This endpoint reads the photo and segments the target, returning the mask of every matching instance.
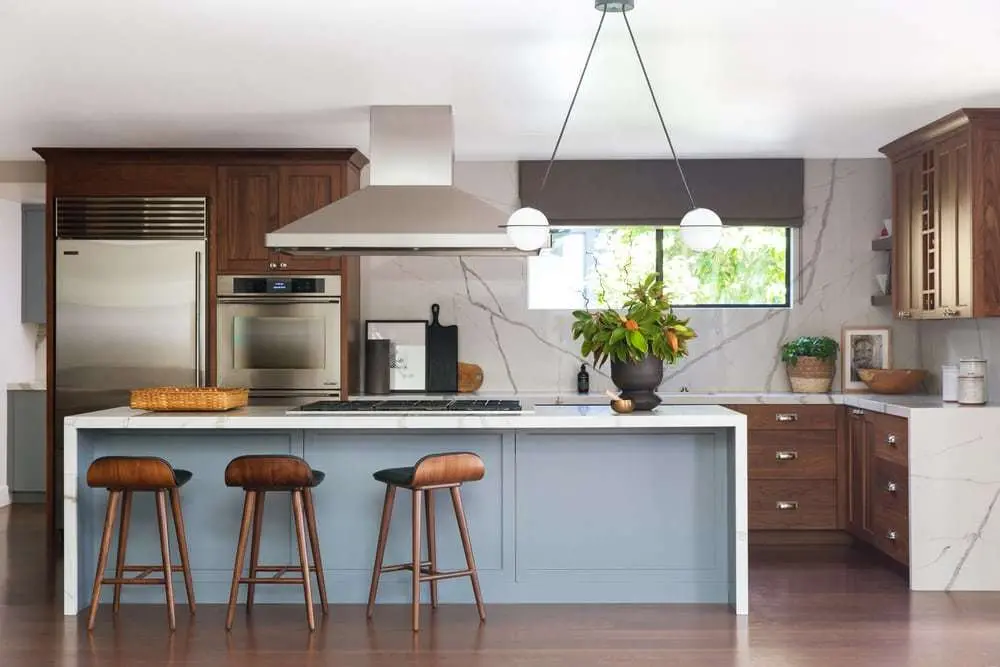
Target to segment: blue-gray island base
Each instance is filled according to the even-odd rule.
[[[159,456],[195,475],[181,490],[197,602],[224,603],[228,597],[242,505],[242,492],[223,485],[225,464],[240,454],[284,453],[298,455],[328,476],[314,492],[328,592],[333,603],[364,603],[367,598],[384,489],[371,475],[377,469],[409,465],[430,452],[471,451],[480,455],[488,468],[484,479],[463,487],[463,497],[486,604],[513,603],[715,603],[731,605],[737,614],[747,614],[747,448],[745,416],[720,406],[662,406],[650,414],[615,415],[606,406],[537,406],[533,411],[507,415],[286,415],[283,408],[254,407],[223,414],[152,414],[120,408],[66,418],[65,448],[65,613],[71,615],[89,603],[108,493],[86,486],[86,469],[96,457],[115,454]],[[268,498],[260,562],[297,563],[297,555],[287,493]],[[136,494],[127,550],[129,562],[157,563],[160,557],[152,494]],[[437,502],[438,557],[441,568],[464,567],[463,551],[449,502]],[[397,502],[385,562],[409,560],[408,501],[404,495]],[[409,602],[409,573],[384,575],[378,603]],[[262,586],[256,591],[259,602],[302,602],[299,588]],[[469,583],[461,580],[440,583],[441,602],[472,603]],[[124,587],[123,603],[163,603],[161,587]]]

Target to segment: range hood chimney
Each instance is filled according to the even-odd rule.
[[[452,185],[454,155],[452,111],[450,106],[373,106],[370,112],[370,185],[266,235],[266,246],[285,253],[308,255],[467,255],[518,256],[538,255],[537,251],[523,252],[514,246],[505,231],[508,213]]]

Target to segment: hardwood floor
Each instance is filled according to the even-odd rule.
[[[108,605],[101,609],[94,634],[86,633],[86,615],[63,617],[53,575],[48,574],[42,539],[44,516],[38,507],[22,506],[0,510],[0,666],[9,667],[116,665],[182,665],[268,667],[291,665],[470,667],[580,667],[618,665],[717,667],[869,666],[984,667],[1000,664],[1000,593],[910,594],[903,579],[860,550],[826,547],[756,549],[752,551],[750,620],[738,620],[723,608],[708,606],[602,605],[598,606],[488,605],[488,621],[481,627],[473,606],[444,606],[435,612],[423,611],[421,632],[415,636],[410,630],[406,605],[379,606],[372,624],[366,624],[364,606],[333,606],[326,620],[317,613],[317,633],[309,634],[301,607],[259,605],[248,619],[241,609],[231,635],[224,632],[225,606],[199,605],[195,619],[178,606],[178,629],[170,635],[163,606],[124,606],[121,617],[113,622]]]

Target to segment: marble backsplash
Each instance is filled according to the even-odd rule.
[[[890,309],[871,307],[870,296],[876,288],[875,274],[885,272],[886,254],[872,251],[870,243],[890,213],[890,176],[887,162],[881,159],[852,160],[807,160],[805,164],[805,222],[793,245],[794,306],[790,309],[699,309],[678,312],[689,317],[699,337],[690,344],[690,357],[666,370],[662,391],[786,391],[789,385],[777,351],[781,341],[800,335],[828,335],[839,339],[843,325],[890,325],[893,332],[893,356],[896,367],[914,366],[921,356],[915,324],[892,322]],[[363,316],[374,319],[428,319],[432,302],[441,303],[443,324],[459,324],[459,359],[483,366],[486,391],[573,391],[580,364],[579,346],[570,335],[570,312],[527,309],[527,260],[522,258],[364,257]],[[516,166],[511,163],[457,163],[454,183],[511,211],[517,205]],[[612,386],[606,370],[591,372],[592,393]]]
[[[925,321],[919,323],[919,343],[921,366],[929,371],[930,377],[928,384],[931,391],[940,392],[940,366],[946,363],[958,363],[959,359],[965,357],[979,357],[987,360],[987,390],[990,398],[994,401],[1000,398],[1000,320],[993,318],[980,319]]]

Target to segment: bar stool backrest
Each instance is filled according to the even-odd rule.
[[[174,471],[170,464],[162,458],[133,456],[108,456],[99,458],[92,462],[87,471],[87,484],[92,487],[115,489],[149,490],[174,488],[178,486]]]
[[[433,454],[423,457],[416,463],[412,483],[412,487],[421,487],[454,484],[477,481],[483,478],[485,474],[485,465],[479,456],[470,452],[454,452]]]
[[[242,487],[246,489],[283,489],[306,488],[314,486],[315,481],[312,469],[303,459],[290,455],[245,455],[233,459],[227,466],[225,472],[225,485],[232,487]]]

